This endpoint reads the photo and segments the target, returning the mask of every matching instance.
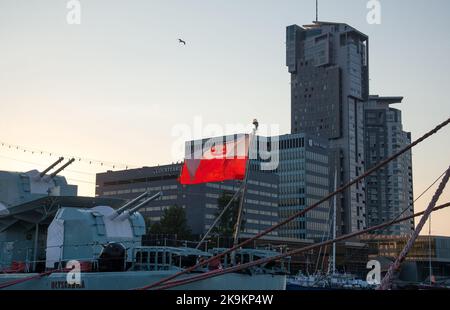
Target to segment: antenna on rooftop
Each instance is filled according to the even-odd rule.
[[[316,22],[318,22],[318,7],[319,5],[318,0],[316,0]]]

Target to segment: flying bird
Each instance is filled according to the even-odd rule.
[[[182,44],[186,45],[186,42],[184,40],[180,39],[178,39],[180,44]]]

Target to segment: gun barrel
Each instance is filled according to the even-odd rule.
[[[63,170],[68,166],[74,162],[76,160],[73,158],[71,159],[65,164],[58,169],[50,175],[50,178],[53,179],[57,174]]]
[[[123,206],[116,210],[116,212],[115,212],[117,215],[121,213],[131,206],[133,205],[140,200],[145,197],[147,197],[149,192],[147,191],[144,192],[144,193],[134,198],[130,201],[129,201],[123,205]]]
[[[60,157],[59,159],[43,171],[39,174],[40,179],[41,178],[45,176],[47,172],[48,172],[64,160],[64,157]]]
[[[162,192],[158,192],[158,193],[147,199],[136,206],[132,208],[127,212],[130,214],[131,214],[137,211],[148,203],[152,201],[157,199],[158,198],[164,194]]]

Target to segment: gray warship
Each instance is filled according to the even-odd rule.
[[[142,237],[146,232],[145,221],[139,210],[162,195],[162,193],[151,194],[147,192],[129,201],[119,199],[84,197],[77,196],[77,186],[67,184],[66,178],[57,175],[74,160],[68,162],[50,174],[64,159],[60,159],[43,171],[15,172],[0,171],[0,289],[9,290],[125,290],[136,289],[156,282],[196,264],[199,260],[208,258],[227,249],[213,249],[209,252],[187,247],[149,246],[142,246]],[[277,262],[250,268],[240,272],[226,274],[172,288],[183,290],[285,290],[289,264],[284,261]],[[236,252],[238,261],[245,262],[277,255],[275,251],[259,249],[241,249]],[[230,256],[226,255],[218,263],[202,267],[180,277],[180,279],[211,271],[215,268],[225,268],[231,264]]]

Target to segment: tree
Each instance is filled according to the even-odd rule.
[[[146,234],[150,234],[151,233],[152,225],[153,225],[151,219],[148,217],[144,217],[144,219],[146,230]]]
[[[191,230],[188,225],[185,210],[181,207],[176,205],[165,209],[161,221],[153,224],[150,229],[150,234],[168,234],[177,235],[177,239],[186,240],[191,239]]]
[[[237,222],[239,207],[239,199],[234,199],[234,200],[229,207],[222,216],[218,223],[218,225],[214,228],[213,232],[224,238],[231,238],[233,235],[235,226]],[[234,194],[229,192],[223,192],[221,196],[218,199],[218,211],[216,215],[217,217],[221,214],[232,198],[233,198]],[[244,230],[245,221],[246,220],[242,219],[241,226],[241,230]]]

